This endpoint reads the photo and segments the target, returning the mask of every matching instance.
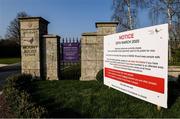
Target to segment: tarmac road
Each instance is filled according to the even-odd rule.
[[[16,64],[14,64],[6,66],[0,67],[0,92],[1,92],[6,79],[6,78],[15,74],[20,74],[20,64],[18,63]]]

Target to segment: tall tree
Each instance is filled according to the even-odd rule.
[[[29,15],[25,12],[19,12],[14,20],[11,21],[9,26],[8,26],[6,35],[6,39],[9,39],[14,41],[19,44],[20,44],[20,25],[18,19],[20,17],[28,17]]]
[[[173,30],[174,26],[173,22],[177,22],[178,19],[176,17],[180,10],[180,0],[150,0],[151,5],[150,6],[150,16],[153,22],[151,23],[156,24],[158,24],[160,19],[161,21],[161,23],[166,22],[168,22],[169,26],[169,31],[174,33],[174,28]]]
[[[1,35],[0,37],[0,40],[3,39]]]
[[[171,40],[177,40],[178,32],[178,28],[179,20],[178,16],[180,9],[180,0],[150,0],[151,4],[150,9],[150,15],[152,19],[152,21],[153,21],[157,22],[154,24],[158,24],[158,20],[161,20],[161,23],[167,22],[169,25],[170,42],[169,47],[169,61],[173,60],[172,59],[172,52],[173,48],[175,48],[177,44],[173,41]]]
[[[158,0],[150,0],[149,9],[150,7],[149,12],[149,16],[151,20],[152,25],[156,25],[162,22],[162,19],[164,16],[165,15],[161,13],[164,12],[164,7],[162,7],[162,3]]]
[[[136,24],[135,19],[136,21],[137,13],[139,8],[142,8],[148,3],[144,1],[146,0],[113,0],[113,8],[114,12],[112,18],[112,20],[116,21],[120,21],[119,22],[120,31],[129,30],[134,29],[134,28]]]
[[[178,41],[180,41],[180,0],[176,0],[175,4],[174,2],[175,6],[174,7],[175,17],[173,23],[174,21],[174,24],[175,28],[174,26],[176,38],[174,38]]]

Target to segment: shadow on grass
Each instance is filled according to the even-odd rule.
[[[82,99],[79,95],[73,94],[76,92],[72,92],[78,88],[76,87],[80,85],[76,83],[74,84],[71,83],[77,81],[66,81],[59,82],[58,85],[56,80],[55,82],[49,81],[42,81],[38,82],[35,82],[32,86],[32,96],[35,102],[36,102],[40,105],[45,107],[48,111],[48,115],[45,117],[56,118],[72,118],[89,117],[93,117],[94,113],[93,114],[88,111],[88,105],[85,105],[87,108],[81,112],[81,108],[79,108],[82,102],[80,99]],[[177,82],[179,81],[169,81],[168,84],[168,108],[172,108],[166,112],[162,112],[162,114],[167,114],[165,117],[169,114],[170,114],[171,110],[178,110],[174,107],[173,107],[177,99],[180,95],[180,83]],[[155,112],[151,115],[148,115],[148,117],[162,117],[164,116],[160,116]],[[125,110],[127,111],[122,113],[124,113],[128,115],[131,114],[131,110],[129,113],[127,110],[128,110],[128,106],[126,107],[121,108]],[[114,101],[110,101],[109,103],[111,104],[115,103],[113,106],[117,105],[116,104],[116,100],[120,98],[114,98]],[[99,103],[91,103],[93,102],[87,100],[90,109],[93,108],[89,105],[97,104]],[[106,98],[109,96],[104,95],[104,97],[99,99],[112,99],[110,98]],[[110,105],[108,105],[106,110],[111,109]],[[141,117],[140,113],[133,113],[134,115],[139,114],[139,117]],[[93,86],[93,90],[95,88],[99,89],[99,87],[95,87],[92,85],[90,86]],[[114,93],[110,91],[108,94],[114,94]],[[143,105],[142,107],[141,105],[139,110],[143,109]],[[105,113],[108,113],[104,110],[103,114],[106,115]],[[87,88],[87,85],[83,85],[83,87]],[[70,104],[73,104],[76,103],[76,104],[77,105],[73,106]],[[63,86],[63,88],[58,88],[59,86]],[[125,104],[129,102],[127,101],[124,101]],[[123,114],[118,117],[123,117]],[[73,86],[75,87],[71,89],[72,85]],[[98,99],[96,96],[95,100],[97,100]],[[152,115],[157,114],[156,116],[152,116]],[[72,98],[76,98],[73,101]],[[90,100],[92,99],[90,98],[86,98]],[[116,115],[111,114],[115,117]],[[127,99],[127,98],[121,98],[123,99]],[[98,117],[102,117],[97,115],[96,115]],[[148,111],[148,108],[145,110]],[[96,111],[99,109],[98,107]],[[176,116],[174,112],[175,118]],[[63,85],[66,84],[66,86]],[[86,94],[86,92],[83,93]],[[119,107],[118,110],[120,110]],[[61,93],[63,94],[58,94]],[[79,100],[78,102],[76,101]],[[75,108],[70,108],[73,107]]]
[[[31,86],[29,91],[31,94],[33,101],[46,108],[47,110],[47,115],[44,117],[49,118],[75,118],[88,117],[84,115],[83,115],[71,108],[67,108],[63,107],[63,104],[62,103],[57,101],[58,100],[54,98],[57,96],[48,96],[42,92],[36,93],[39,88],[38,86],[33,84],[33,86]]]
[[[168,83],[168,107],[171,108],[171,107],[176,101],[176,100],[180,95],[180,84],[179,79],[175,78],[176,77],[169,76],[168,78],[172,79],[173,80],[169,80]]]
[[[63,80],[79,80],[81,75],[81,69],[80,64],[78,64],[76,65],[68,66],[64,68],[64,69],[60,71],[60,79]]]
[[[77,118],[86,117],[84,116],[83,116],[79,113],[72,109],[68,108],[59,108],[61,109],[54,110],[50,113],[49,117],[58,118],[58,117],[65,118],[76,118],[79,117]]]
[[[63,108],[62,104],[58,103],[56,103],[55,99],[51,98],[46,99],[44,100],[40,100],[38,99],[38,95],[35,96],[37,96],[36,101],[37,103],[37,100],[40,105],[44,105],[44,106],[47,110],[48,112],[46,116],[46,117],[53,118],[61,118],[65,117],[68,118],[83,117],[80,113],[70,108]],[[46,97],[44,96],[40,95],[43,97]]]

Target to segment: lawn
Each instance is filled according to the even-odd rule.
[[[0,58],[0,64],[11,64],[20,62],[21,59],[19,58]]]
[[[170,103],[168,109],[162,109],[161,111],[157,111],[156,105],[151,104],[141,100],[135,98],[113,89],[109,89],[108,87],[103,85],[102,82],[96,81],[91,81],[85,82],[74,80],[63,80],[59,81],[37,81],[32,84],[33,89],[32,94],[33,99],[41,105],[48,109],[49,117],[105,117],[118,117],[116,118],[125,117],[139,117],[143,118],[147,117],[151,118],[156,117],[160,118],[164,117],[168,118],[169,117],[180,117],[180,96],[176,97],[173,97],[173,102],[172,99]]]
[[[62,70],[61,71],[61,79],[66,80],[79,80],[81,74],[80,70],[81,71],[80,67],[81,67],[79,63],[78,64],[66,66],[61,67],[61,69],[64,69]]]
[[[180,87],[180,85],[176,85],[173,81],[169,82],[169,103],[168,101],[169,109],[162,109],[161,111],[157,111],[157,106],[133,97],[108,87],[104,85],[102,81],[87,81],[71,80],[74,79],[78,79],[80,76],[80,68],[79,64],[74,66],[66,69],[62,71],[63,79],[65,80],[53,81],[36,81],[31,84],[32,90],[32,96],[34,101],[43,106],[47,108],[48,112],[48,117],[97,117],[101,118],[106,117],[123,118],[132,117],[137,118],[135,117],[147,118],[147,117],[151,118],[155,117],[160,118],[167,117],[165,118],[172,117],[180,117],[180,95],[176,95],[180,92],[177,93],[177,87]]]
[[[81,81],[77,80],[80,76],[80,65],[73,65],[75,66],[68,67],[61,71],[63,78],[60,80],[51,81],[45,80],[35,80],[26,86],[22,85],[28,92],[31,96],[31,101],[37,104],[46,108],[47,112],[46,118],[49,117],[53,118],[58,117],[75,117],[80,118],[78,117],[103,118],[105,117],[110,118],[166,118],[175,117],[180,118],[180,84],[173,81],[169,81],[168,90],[169,88],[168,97],[168,109],[163,108],[159,111],[157,110],[157,106],[152,104],[133,97],[108,87],[104,85],[102,81]]]

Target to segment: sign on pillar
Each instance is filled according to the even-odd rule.
[[[42,57],[41,51],[43,47],[42,45],[44,44],[41,36],[47,34],[47,26],[49,22],[46,20],[40,17],[26,17],[24,18],[19,18],[20,24],[20,29],[21,47],[21,69],[22,73],[29,74],[30,74],[36,77],[40,77],[42,78],[44,73],[43,69],[43,65],[42,63],[44,59]]]

